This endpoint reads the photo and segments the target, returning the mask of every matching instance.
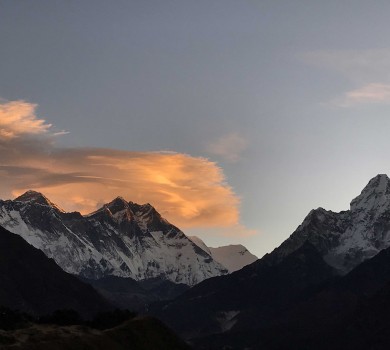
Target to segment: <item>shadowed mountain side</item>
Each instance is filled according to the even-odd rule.
[[[342,278],[336,278],[333,282],[314,295],[288,309],[271,322],[266,323],[256,329],[233,330],[219,335],[215,335],[194,340],[197,349],[221,349],[227,346],[231,349],[242,349],[246,347],[257,349],[367,349],[387,349],[390,342],[390,324],[388,316],[390,312],[390,248],[382,251],[373,258],[364,262]]]
[[[99,350],[123,350],[127,349],[138,350],[159,350],[164,349],[187,350],[191,348],[175,335],[175,334],[159,321],[152,318],[140,317],[125,322],[119,326],[103,331],[98,330],[83,326],[65,326],[61,327],[52,325],[33,325],[28,328],[11,331],[0,331],[0,345],[1,349],[8,350],[14,349],[23,350],[69,350],[67,349],[78,350],[90,349]]]
[[[84,281],[92,285],[95,289],[115,306],[122,309],[128,309],[134,311],[144,311],[148,304],[158,301],[173,299],[181,294],[189,288],[186,284],[176,284],[170,281],[157,278],[140,281],[136,281],[131,278],[125,278],[113,276],[109,276],[96,280],[81,278]]]
[[[280,322],[281,326],[275,327],[274,334],[285,333],[284,339],[284,346],[290,342],[310,348],[327,349],[331,348],[336,349],[381,349],[388,348],[390,339],[388,335],[390,330],[390,324],[388,320],[390,309],[390,248],[382,251],[377,255],[361,264],[344,277],[319,293],[305,303],[298,306]],[[263,332],[271,334],[270,329]]]
[[[139,282],[142,287],[150,293],[158,300],[168,300],[173,299],[177,297],[182,294],[190,288],[188,285],[184,284],[173,283],[173,282],[159,278],[152,278],[150,279],[142,280]]]
[[[19,236],[9,232],[0,226],[0,305],[34,314],[48,314],[58,309],[74,309],[85,317],[89,317],[98,312],[108,310],[113,307],[89,285],[80,281],[75,277],[65,272],[51,259],[47,258],[43,252],[33,247]]]
[[[339,343],[345,350],[347,345],[356,349],[388,349],[390,342],[390,321],[389,317],[390,311],[390,281],[372,297],[367,300],[360,303],[356,311],[351,317],[349,322],[345,327]]]
[[[152,311],[165,322],[185,337],[190,338],[202,336],[209,334],[225,332],[231,330],[253,328],[265,324],[299,301],[308,297],[334,278],[335,274],[334,269],[327,265],[314,247],[307,243],[277,265],[270,265],[266,259],[260,260],[230,275],[207,280],[192,288],[173,301],[165,304],[156,305]],[[186,310],[184,315],[181,310]]]

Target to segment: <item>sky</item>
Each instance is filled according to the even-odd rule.
[[[209,246],[241,243],[259,257],[271,251],[289,236],[312,209],[319,207],[334,211],[347,210],[352,199],[358,195],[371,178],[380,173],[389,173],[390,125],[390,43],[388,14],[390,10],[389,1],[299,1],[199,0],[195,1],[69,0],[0,0],[0,199],[14,198],[28,189],[39,190],[64,209],[89,212],[118,196],[139,203],[151,203],[169,220],[188,234],[200,236]]]

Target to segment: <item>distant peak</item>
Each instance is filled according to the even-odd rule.
[[[121,196],[117,196],[116,198],[109,203],[107,204],[121,204],[125,206],[128,206],[128,202],[122,197]]]
[[[390,205],[390,181],[389,177],[385,174],[379,174],[371,179],[367,185],[364,188],[359,196],[352,200],[351,205],[351,211],[361,210],[365,209],[366,210],[378,209],[385,206],[386,204]]]
[[[43,202],[39,204],[48,204],[49,200],[41,193],[33,190],[28,190],[28,191],[16,198],[15,201],[27,202],[31,201],[38,202]]]
[[[52,207],[62,211],[58,206],[53,203],[45,196],[41,193],[33,190],[28,190],[28,191],[21,195],[16,198],[15,197],[15,201],[22,202],[29,202],[38,204]]]
[[[123,197],[119,196],[115,198],[115,199],[108,203],[104,205],[104,208],[108,208],[111,212],[113,214],[114,214],[121,211],[129,209],[129,204]]]
[[[123,197],[119,196],[109,202],[105,204],[101,207],[95,211],[89,214],[85,215],[85,217],[101,217],[101,215],[115,219],[117,221],[121,221],[125,220],[128,221],[132,219],[133,213],[128,203]]]

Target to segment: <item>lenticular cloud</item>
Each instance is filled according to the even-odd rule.
[[[48,197],[66,210],[76,210],[86,214],[119,195],[128,200],[141,203],[150,202],[166,217],[174,223],[182,227],[230,227],[239,224],[239,199],[226,182],[222,169],[215,163],[205,158],[170,152],[139,152],[99,148],[60,148],[55,146],[55,140],[58,134],[51,132],[51,125],[36,116],[36,105],[23,101],[14,101],[0,104],[0,156],[2,160],[0,164],[0,198],[15,196],[31,188],[45,193]]]

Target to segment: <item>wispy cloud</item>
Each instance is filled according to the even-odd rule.
[[[55,146],[55,133],[51,133],[50,125],[35,115],[35,105],[21,101],[0,103],[1,114],[0,155],[0,197],[7,198],[18,195],[28,189],[34,189],[42,192],[66,210],[75,210],[88,213],[119,195],[129,200],[141,203],[150,202],[169,220],[181,227],[228,228],[239,227],[237,235],[245,231],[239,222],[239,199],[232,189],[227,183],[222,169],[213,162],[205,158],[170,152],[138,152],[99,148],[60,148]]]
[[[364,104],[386,104],[390,102],[390,49],[357,50],[314,51],[299,55],[299,58],[305,62],[314,66],[338,72],[349,80],[355,86],[349,91],[344,92],[342,96],[336,98],[331,103],[344,107],[352,107]]]
[[[237,133],[230,133],[223,136],[208,146],[208,152],[214,155],[221,157],[225,160],[229,162],[237,162],[239,159],[242,152],[246,149],[248,145],[248,141],[243,137]]]
[[[375,103],[390,104],[390,84],[371,83],[364,86],[360,88],[347,92],[344,97],[337,102],[337,104],[344,107],[348,107],[360,104]]]

